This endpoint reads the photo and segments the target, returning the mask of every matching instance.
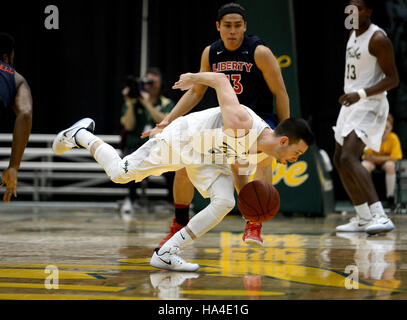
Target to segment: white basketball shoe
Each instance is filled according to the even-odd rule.
[[[356,215],[356,217],[351,218],[350,222],[346,224],[342,225],[336,227],[336,231],[341,232],[365,232],[367,228],[372,221],[373,220],[366,220]]]
[[[375,234],[388,232],[394,229],[395,227],[392,221],[385,215],[383,216],[374,216],[372,221],[366,229],[365,231],[370,235],[374,235]]]
[[[77,142],[75,138],[76,133],[81,129],[85,129],[93,133],[95,127],[95,123],[92,119],[88,118],[84,118],[73,125],[69,128],[59,132],[55,139],[54,139],[52,147],[53,151],[56,155],[60,155],[75,147],[80,148],[81,146]]]
[[[197,264],[187,262],[177,255],[180,250],[178,247],[171,247],[170,249],[159,255],[160,248],[156,248],[152,257],[150,261],[150,265],[157,268],[162,269],[174,271],[184,271],[193,272],[199,270],[199,265]]]

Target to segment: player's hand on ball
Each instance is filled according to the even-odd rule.
[[[8,202],[9,202],[12,196],[17,197],[17,169],[13,168],[8,168],[7,170],[3,172],[0,186],[3,187],[5,184],[6,188],[6,191],[3,198],[3,202],[7,203]]]
[[[349,106],[359,101],[360,99],[360,97],[358,93],[356,92],[352,92],[354,93],[350,93],[342,95],[339,99],[339,103],[342,105],[347,106]]]
[[[191,73],[187,73],[181,75],[179,80],[176,82],[172,88],[175,89],[179,89],[183,91],[189,90],[189,89],[193,87],[193,74]]]

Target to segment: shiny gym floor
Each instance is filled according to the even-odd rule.
[[[386,235],[368,236],[364,234],[335,234],[335,225],[345,223],[350,217],[335,212],[323,218],[297,216],[287,217],[280,214],[263,225],[264,248],[245,245],[241,239],[244,226],[242,218],[236,215],[227,216],[221,223],[181,253],[186,260],[199,263],[201,267],[196,273],[186,273],[162,271],[149,266],[149,260],[155,247],[166,234],[172,218],[171,209],[154,212],[150,210],[140,210],[134,221],[124,222],[116,210],[35,208],[15,208],[0,206],[0,299],[35,300],[137,300],[144,299],[241,300],[370,299],[407,300],[407,214],[389,214],[397,228]]]

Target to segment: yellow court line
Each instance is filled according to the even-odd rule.
[[[288,293],[280,292],[264,291],[236,290],[182,290],[179,292],[183,294],[204,295],[209,295],[230,296],[278,296],[285,295]]]
[[[151,266],[138,266],[116,265],[92,265],[70,264],[54,264],[58,269],[64,268],[67,269],[92,269],[115,270],[152,270]],[[44,269],[50,264],[29,264],[13,263],[8,264],[0,264],[0,271],[4,269],[1,268],[13,267],[14,268],[20,267],[27,268],[37,268]],[[141,259],[148,263],[151,259]]]
[[[161,300],[161,299],[150,297],[144,297],[122,296],[114,296],[92,295],[61,295],[53,294],[55,295],[49,294],[0,294],[0,299],[13,300]]]
[[[117,292],[127,288],[125,287],[102,286],[90,286],[74,285],[58,284],[58,290],[67,290],[90,291],[96,291]],[[34,289],[32,288],[39,289],[46,289],[45,285],[44,284],[32,283],[12,283],[0,282],[0,287],[7,288],[15,288]]]
[[[44,279],[50,276],[43,271],[45,270],[37,269],[0,269],[0,278],[19,278],[40,279]],[[58,279],[95,279],[95,277],[83,272],[77,271],[72,271],[58,270]]]

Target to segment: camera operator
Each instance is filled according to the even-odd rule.
[[[124,156],[132,153],[142,145],[149,138],[140,138],[141,134],[145,131],[155,127],[156,124],[161,122],[164,118],[172,109],[175,105],[173,101],[162,95],[162,87],[163,81],[161,72],[157,67],[148,69],[144,78],[140,79],[130,76],[127,77],[125,86],[122,93],[125,102],[122,108],[122,116],[120,120],[124,130],[122,134],[122,141],[121,146]],[[125,199],[121,209],[121,213],[124,220],[131,220],[133,212],[133,205],[137,197],[137,189],[140,184],[133,182],[129,182],[129,194]],[[169,192],[169,201],[172,201],[172,186],[174,175],[172,172],[164,175],[166,179]]]

